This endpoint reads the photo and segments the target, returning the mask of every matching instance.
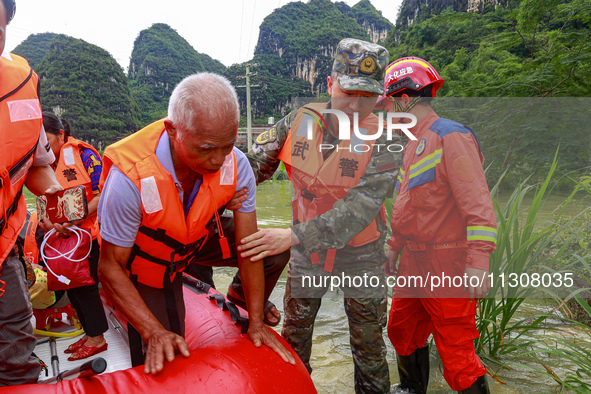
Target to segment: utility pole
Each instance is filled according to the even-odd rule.
[[[239,77],[239,79],[246,78],[246,85],[242,85],[237,87],[246,87],[247,115],[247,148],[250,152],[252,145],[252,129],[251,108],[251,104],[250,87],[259,87],[259,85],[250,85],[250,77],[258,74],[256,73],[250,73],[250,67],[256,67],[260,65],[257,63],[248,63],[244,66],[246,67],[246,72],[244,77]]]

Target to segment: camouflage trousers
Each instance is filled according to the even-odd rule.
[[[387,322],[387,300],[385,294],[380,298],[344,298],[344,305],[348,319],[351,349],[354,362],[355,393],[388,393],[390,389],[389,371],[386,359],[386,348],[383,336],[383,330]],[[321,304],[322,298],[329,288],[314,288],[314,298],[296,298],[292,292],[294,277],[293,273],[294,267],[290,265],[284,300],[284,322],[282,332],[282,336],[298,354],[310,373],[312,372],[310,361],[314,323]],[[310,272],[323,268],[317,265],[306,270]],[[301,267],[295,269],[301,273]],[[338,265],[333,273],[337,273]]]

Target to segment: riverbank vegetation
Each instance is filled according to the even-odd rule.
[[[583,325],[578,332],[582,332],[584,337],[572,335],[568,328],[588,322],[591,315],[590,297],[591,278],[589,238],[589,218],[591,214],[588,199],[591,195],[588,176],[578,180],[571,180],[574,184],[572,191],[559,206],[549,212],[542,208],[547,201],[557,166],[556,156],[544,182],[531,185],[527,180],[519,184],[503,206],[493,197],[498,226],[497,250],[491,255],[490,270],[495,279],[489,297],[480,301],[477,316],[477,326],[481,336],[475,343],[478,353],[484,361],[491,375],[501,383],[504,369],[527,368],[552,378],[560,390],[574,390],[581,393],[591,389],[591,367],[588,356],[591,351],[590,329]],[[587,207],[570,214],[565,214],[575,201],[575,196],[587,202]],[[552,361],[560,360],[561,372],[557,373],[549,365]],[[524,199],[533,193],[533,199],[529,207],[524,208]],[[558,277],[562,283],[561,288],[553,287]],[[490,192],[495,195],[502,178]],[[577,316],[568,312],[577,309]],[[513,276],[517,281],[507,280]]]

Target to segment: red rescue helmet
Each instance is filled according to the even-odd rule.
[[[390,96],[407,89],[415,91],[420,91],[431,85],[431,93],[423,91],[427,97],[435,97],[437,92],[444,83],[444,79],[441,78],[435,68],[426,61],[417,57],[405,57],[395,61],[388,66],[386,70],[385,83],[385,96]]]

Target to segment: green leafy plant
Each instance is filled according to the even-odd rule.
[[[591,312],[591,308],[580,296],[589,288],[571,288],[565,296],[545,287],[508,287],[506,280],[504,288],[498,279],[502,276],[506,278],[513,274],[518,276],[525,274],[531,276],[532,272],[563,275],[570,272],[571,278],[575,269],[591,278],[591,269],[587,263],[591,254],[581,256],[573,251],[572,246],[578,244],[581,235],[571,226],[586,210],[568,218],[563,218],[565,210],[582,186],[580,182],[562,204],[551,213],[543,214],[541,208],[546,201],[550,183],[556,169],[556,156],[544,182],[537,187],[528,185],[525,181],[516,188],[503,207],[493,198],[498,224],[497,248],[490,258],[490,271],[495,277],[489,298],[480,301],[476,321],[481,336],[474,342],[479,355],[491,365],[506,367],[511,365],[502,360],[509,358],[514,363],[535,351],[540,342],[536,335],[540,329],[555,331],[559,328],[550,324],[548,320],[562,317],[555,312],[564,301],[573,298],[582,303],[586,312]],[[572,363],[578,365],[585,354],[577,352],[580,346],[575,343],[556,339],[554,345],[566,343]],[[543,307],[523,309],[523,303],[534,297],[540,298]],[[521,208],[527,193],[534,193],[532,204],[526,211]],[[566,385],[567,378],[552,378]],[[551,370],[543,368],[543,372],[552,376]],[[569,381],[576,383],[578,378],[571,376]],[[490,193],[495,194],[497,184]],[[583,375],[591,372],[585,369]]]

